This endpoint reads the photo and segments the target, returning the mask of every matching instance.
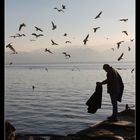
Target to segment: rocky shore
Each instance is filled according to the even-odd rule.
[[[15,135],[16,132],[14,128],[13,129],[13,136],[16,136],[9,139],[6,137],[7,139],[5,140],[135,140],[135,109],[132,109],[128,108],[123,111],[119,112],[118,115],[119,121],[115,122],[111,122],[107,120],[105,120],[101,122],[94,125],[92,125],[88,128],[84,130],[78,132],[74,134],[70,134],[66,136],[57,135],[45,134],[17,134]],[[12,132],[12,131],[8,131],[11,132]],[[6,134],[8,135],[7,132]]]

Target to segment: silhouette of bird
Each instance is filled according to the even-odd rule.
[[[37,38],[41,36],[45,36],[43,34],[39,34],[33,33],[31,34],[33,35]]]
[[[84,40],[83,39],[84,45],[86,45],[87,40],[88,42],[89,33]]]
[[[52,30],[55,30],[57,26],[55,25],[53,21],[51,21],[52,25]]]
[[[27,24],[23,23],[21,25],[20,23],[19,30],[20,32],[21,28],[27,26],[25,25]]]
[[[71,41],[65,41],[65,43],[71,43]]]
[[[122,31],[122,33],[125,33],[128,37],[128,35],[127,31]]]
[[[117,43],[117,49],[119,49],[119,48],[122,42],[123,43],[125,41],[120,41],[118,42]]]
[[[45,52],[49,52],[49,53],[53,54],[50,50],[46,48],[45,51]]]
[[[43,31],[42,29],[35,26],[37,32],[38,31],[44,32]]]
[[[52,45],[60,45],[56,43],[52,40],[51,39]]]
[[[112,49],[113,52],[114,50],[114,48],[110,48]]]
[[[119,57],[118,60],[119,61],[122,59],[124,58],[122,58],[124,54],[123,52]]]
[[[19,36],[9,36],[15,38]]]
[[[97,28],[93,28],[94,30],[94,34],[97,30],[97,29],[101,28],[99,27],[95,27]]]
[[[100,18],[100,16],[102,13],[102,11],[94,18],[95,19]]]
[[[64,36],[67,36],[67,33],[64,33]]]
[[[134,67],[131,71],[132,74],[134,71]]]
[[[71,57],[70,54],[65,53],[67,52],[62,52],[62,54],[64,54],[66,58],[70,58]]]
[[[66,6],[62,4],[62,9],[66,9]]]
[[[46,68],[45,69],[48,73],[48,68]]]
[[[9,65],[12,65],[14,63],[10,62]]]
[[[128,51],[132,50],[131,49],[128,45]]]
[[[135,39],[130,39],[131,42],[135,41],[133,40]]]
[[[63,12],[63,13],[65,12],[61,9],[56,8],[58,7],[53,8],[55,9],[59,12]]]
[[[25,34],[21,34],[17,33],[17,37],[27,36]]]
[[[33,90],[33,92],[35,88],[34,84],[32,87]]]
[[[120,21],[122,21],[126,22],[128,19],[120,19]]]
[[[10,42],[7,46],[6,44],[6,48],[8,48],[12,50],[13,52],[13,54],[17,54],[16,50],[15,50],[11,44]]]

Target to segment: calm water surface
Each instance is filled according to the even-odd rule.
[[[66,64],[42,64],[38,65],[33,64],[23,65],[10,65],[5,67],[5,119],[10,121],[16,128],[18,133],[34,133],[57,134],[66,135],[70,133],[76,133],[76,132],[86,128],[93,124],[103,120],[112,113],[112,109],[109,96],[106,91],[106,85],[103,86],[102,108],[98,110],[95,114],[91,114],[87,113],[87,107],[85,104],[88,99],[92,94],[94,92],[97,81],[102,81],[106,78],[106,74],[102,67],[103,63],[74,63]],[[112,66],[116,68],[122,68],[118,71],[122,77],[125,87],[123,96],[122,101],[119,105],[119,112],[125,108],[125,104],[134,105],[135,103],[135,70],[132,74],[130,69],[134,68],[135,64],[133,63],[112,63]],[[32,85],[36,86],[33,92]]]

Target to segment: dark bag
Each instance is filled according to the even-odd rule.
[[[88,105],[87,111],[88,109],[88,113],[96,113],[97,109],[101,108],[102,100],[102,85],[98,82],[96,83],[96,87],[95,91],[91,96],[86,103],[87,107]]]

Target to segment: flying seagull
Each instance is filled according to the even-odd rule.
[[[120,41],[118,42],[117,43],[117,49],[119,49],[119,48],[122,42],[123,43],[125,41]]]
[[[65,43],[71,43],[71,41],[67,41],[69,40],[65,41]]]
[[[135,41],[133,40],[135,39],[130,39],[131,42]]]
[[[122,33],[125,33],[128,37],[128,35],[127,31],[122,31]]]
[[[101,28],[99,27],[95,27],[97,28],[93,28],[94,30],[94,34],[97,30],[97,29]]]
[[[42,29],[35,26],[37,32],[38,31],[44,32],[43,31]]]
[[[45,36],[43,34],[39,34],[33,33],[31,34],[33,35],[37,38],[41,36]]]
[[[71,57],[70,54],[65,53],[67,52],[63,52],[61,53],[65,55],[65,59],[66,58],[70,57],[69,58]]]
[[[95,19],[100,18],[100,16],[102,13],[102,11],[94,18]]]
[[[84,45],[86,45],[87,40],[88,42],[89,33],[84,40],[83,39]]]
[[[63,12],[63,13],[65,12],[61,9],[56,8],[58,7],[53,8],[55,9],[59,12]]]
[[[132,74],[134,70],[134,67],[131,71]]]
[[[66,6],[62,4],[62,9],[66,9]]]
[[[6,48],[8,48],[12,50],[13,52],[13,54],[17,54],[16,50],[15,50],[11,44],[10,42],[7,46],[6,44]]]
[[[53,54],[50,50],[46,48],[45,51],[45,52],[49,52],[49,53]]]
[[[118,21],[124,21],[125,22],[129,19],[121,19]]]
[[[55,30],[57,26],[55,25],[53,21],[51,21],[52,25],[52,30]]]
[[[119,61],[122,59],[124,58],[122,58],[124,54],[123,52],[119,57],[118,60]]]
[[[56,43],[52,40],[51,39],[52,45],[60,45]]]
[[[21,25],[20,23],[19,30],[20,32],[21,28],[27,26],[25,25],[27,24],[23,23]]]
[[[132,50],[131,49],[128,45],[128,51]]]

